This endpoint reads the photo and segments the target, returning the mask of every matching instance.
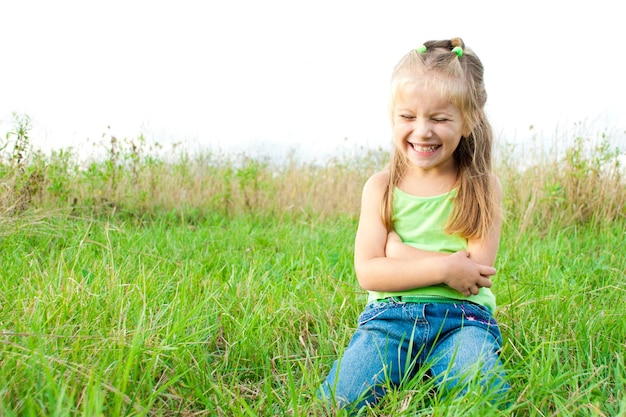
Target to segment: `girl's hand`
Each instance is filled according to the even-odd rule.
[[[461,251],[448,256],[445,263],[444,283],[454,289],[466,296],[475,295],[479,293],[480,288],[490,288],[492,283],[489,277],[496,273],[496,269],[490,266],[479,264],[470,259],[468,251]]]

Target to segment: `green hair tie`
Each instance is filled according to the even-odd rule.
[[[458,46],[456,46],[450,51],[456,54],[459,58],[462,57],[463,53],[463,51],[462,47]]]
[[[414,50],[420,54],[426,53],[427,51],[427,47],[425,45],[421,45]]]

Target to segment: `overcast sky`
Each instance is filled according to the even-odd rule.
[[[386,146],[390,141],[387,109],[389,79],[392,67],[404,53],[427,40],[461,36],[485,63],[489,116],[501,141],[519,141],[527,135],[530,124],[548,136],[583,125],[590,131],[626,131],[625,79],[626,39],[621,9],[615,0],[577,1],[374,1],[339,0],[297,1],[132,1],[4,0],[0,5],[0,131],[2,135],[12,127],[12,112],[29,115],[35,128],[32,135],[33,144],[44,147],[84,147],[107,131],[119,137],[136,137],[143,132],[148,140],[192,143],[226,149],[233,146],[254,151],[296,146],[307,152],[324,151],[338,145]]]

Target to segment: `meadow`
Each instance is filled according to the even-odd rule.
[[[352,258],[361,187],[368,176],[385,165],[386,150],[361,150],[324,161],[305,162],[295,154],[277,164],[269,158],[184,151],[175,147],[162,156],[142,137],[131,139],[104,138],[105,157],[84,162],[69,149],[44,154],[30,146],[30,121],[22,116],[0,144],[0,416],[311,416],[344,415],[343,411],[325,409],[315,396],[317,387],[348,342],[366,298],[354,276]],[[505,407],[501,399],[471,396],[454,399],[439,398],[429,380],[410,381],[403,390],[390,393],[378,406],[363,413],[374,416],[626,416],[626,185],[621,151],[611,147],[609,140],[591,143],[584,135],[571,138],[563,152],[548,154],[520,170],[512,151],[499,156],[497,170],[504,189],[505,220],[494,285],[504,342],[502,355],[513,390],[513,402]]]

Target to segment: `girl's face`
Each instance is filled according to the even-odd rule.
[[[404,83],[397,88],[395,99],[391,107],[393,135],[396,147],[406,155],[411,167],[426,173],[438,174],[456,172],[453,154],[459,143],[464,132],[464,124],[462,115],[458,107],[449,101],[430,84],[430,88],[423,79]]]

